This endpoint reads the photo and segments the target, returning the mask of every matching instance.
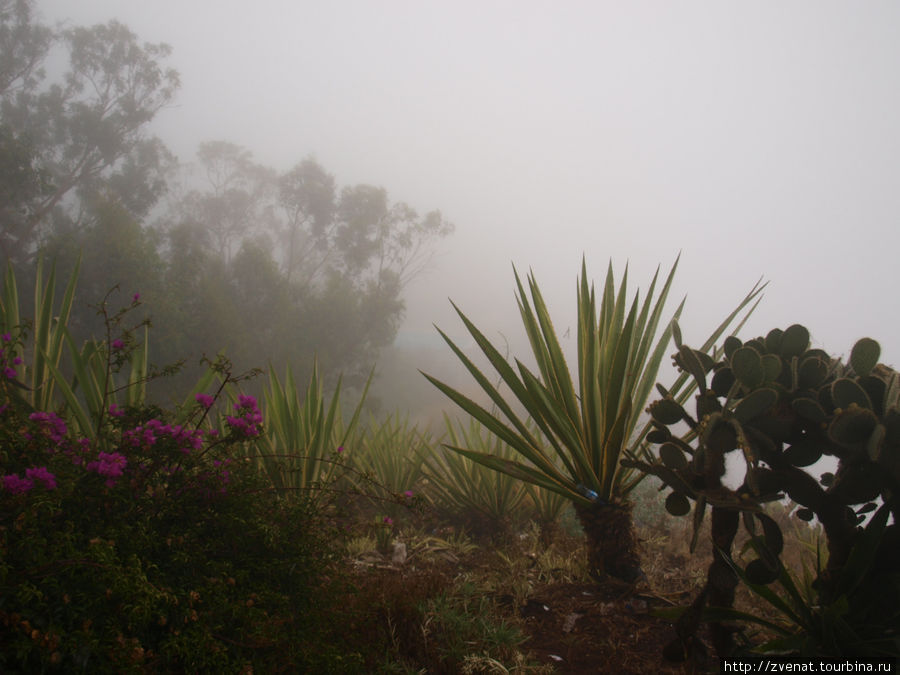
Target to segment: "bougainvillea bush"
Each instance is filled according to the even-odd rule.
[[[65,417],[49,410],[35,410],[11,394],[17,361],[14,338],[3,342],[5,370],[0,376],[0,669],[4,672],[292,672],[314,666],[312,659],[341,659],[314,649],[319,588],[329,565],[328,531],[302,494],[275,493],[242,454],[241,445],[263,431],[263,421],[254,399],[244,395],[221,411],[221,425],[207,423],[215,409],[214,394],[199,393],[185,423],[176,424],[174,414],[150,405],[109,408],[96,438],[92,442],[73,433]]]

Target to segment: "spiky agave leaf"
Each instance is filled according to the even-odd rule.
[[[527,288],[514,268],[518,307],[538,370],[537,375],[517,360],[515,369],[455,304],[454,308],[485,357],[512,394],[509,400],[442,330],[440,334],[493,403],[492,412],[443,382],[423,373],[442,392],[517,452],[520,458],[503,458],[468,448],[449,446],[453,450],[491,468],[563,495],[585,507],[591,504],[588,490],[607,501],[624,497],[638,482],[623,480],[630,474],[617,463],[625,448],[640,446],[649,426],[636,435],[637,423],[656,378],[662,360],[683,307],[683,300],[660,331],[664,308],[678,263],[677,258],[656,297],[659,269],[643,302],[637,292],[630,302],[627,295],[627,270],[617,290],[610,262],[598,311],[594,287],[588,283],[585,261],[578,282],[578,383],[574,382],[534,274],[527,276]],[[706,342],[708,349],[762,289],[758,283]],[[672,390],[675,396],[691,391],[688,378],[680,378]],[[525,409],[525,418],[513,412],[513,400]]]
[[[622,453],[643,447],[649,424],[636,433],[636,428],[683,307],[684,300],[660,330],[664,309],[678,262],[677,258],[655,297],[659,268],[643,301],[637,291],[630,301],[627,292],[627,270],[617,290],[610,261],[598,311],[594,287],[588,283],[584,259],[577,287],[578,332],[576,384],[572,376],[539,287],[532,273],[527,276],[527,290],[514,267],[518,305],[538,373],[534,373],[518,359],[513,367],[455,304],[458,315],[509,393],[506,397],[443,331],[439,332],[494,405],[490,411],[454,388],[423,372],[429,381],[515,451],[519,457],[508,458],[469,447],[447,446],[450,450],[494,470],[561,495],[573,502],[588,536],[591,568],[598,576],[608,571],[630,579],[635,573],[636,543],[625,498],[642,478],[619,464]],[[758,283],[706,342],[708,350],[744,308],[763,290]],[[681,376],[670,390],[676,400],[685,399],[696,383]],[[607,551],[602,551],[600,537],[613,536]],[[525,410],[524,417],[514,412],[513,401]]]

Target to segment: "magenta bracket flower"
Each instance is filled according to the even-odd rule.
[[[233,407],[237,415],[226,415],[226,423],[236,435],[251,438],[258,437],[262,431],[262,415],[258,408],[256,399],[248,395],[240,395],[238,401]]]
[[[215,398],[208,394],[202,393],[198,393],[195,395],[195,399],[203,408],[208,409],[214,404]]]

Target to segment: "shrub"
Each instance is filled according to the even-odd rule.
[[[121,319],[139,300],[117,313],[107,313],[105,300],[100,309],[107,326],[106,340],[75,349],[63,322],[37,321],[33,331],[33,346],[26,348],[27,329],[16,323],[18,302],[9,274],[0,319],[0,515],[0,669],[4,672],[224,672],[329,670],[331,659],[345,672],[346,659],[319,649],[329,601],[333,530],[314,507],[309,493],[276,491],[247,456],[246,445],[266,432],[256,400],[241,394],[217,416],[216,401],[236,380],[221,359],[202,380],[190,404],[172,412],[146,402],[142,392],[147,377],[145,345],[138,345],[133,330],[121,330]],[[60,363],[63,344],[69,344],[70,363]],[[205,390],[218,376],[220,386],[210,393]],[[53,304],[46,292],[42,308]],[[117,376],[125,368],[125,385]]]
[[[233,417],[233,433],[223,439],[206,430],[170,424],[163,412],[148,406],[119,412],[106,432],[110,452],[96,451],[93,445],[69,434],[64,420],[53,413],[27,412],[9,404],[0,417],[0,444],[4,469],[0,494],[0,625],[0,663],[7,672],[54,669],[97,672],[229,670],[252,664],[281,668],[296,667],[303,659],[304,632],[310,628],[306,612],[314,606],[313,590],[330,557],[324,530],[304,497],[283,497],[264,487],[256,471],[232,451],[256,417],[249,399]]]

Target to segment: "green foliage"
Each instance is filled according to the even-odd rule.
[[[136,294],[126,306],[112,313],[109,306],[110,291],[96,309],[106,338],[87,340],[79,347],[67,328],[78,279],[79,266],[77,261],[66,284],[61,301],[56,300],[56,272],[54,264],[44,282],[43,259],[39,259],[36,268],[33,322],[23,322],[21,317],[26,314],[20,304],[17,281],[11,264],[7,268],[0,305],[0,324],[22,344],[23,362],[11,382],[10,396],[19,403],[33,410],[50,410],[60,406],[78,433],[98,443],[103,442],[100,432],[108,422],[110,407],[142,405],[145,400],[147,382],[158,375],[148,364],[148,324],[145,320],[132,325],[125,320],[141,303]],[[211,373],[207,373],[199,382],[208,384]],[[63,367],[63,357],[68,355],[67,364]]]
[[[244,461],[238,447],[254,434],[252,428],[228,420],[229,433],[220,436],[196,425],[208,414],[204,402],[195,403],[184,426],[157,407],[141,403],[113,413],[92,440],[52,412],[37,410],[9,393],[17,387],[4,376],[0,390],[0,459],[6,473],[0,479],[0,666],[6,672],[59,671],[121,672],[236,671],[242,668],[305,670],[316,645],[315,607],[321,602],[319,578],[329,564],[330,530],[311,500],[297,494],[286,499],[268,487],[252,464]],[[100,390],[108,390],[109,381],[101,381]]]
[[[248,447],[248,455],[277,491],[312,491],[332,484],[346,468],[340,456],[358,421],[368,384],[347,425],[342,424],[340,405],[340,381],[329,402],[324,393],[323,386],[314,367],[304,397],[301,397],[291,369],[287,369],[283,386],[274,370],[269,367],[269,387],[265,390],[263,411],[267,424],[267,431]],[[239,398],[233,390],[233,399]]]
[[[312,159],[306,159],[284,174],[256,163],[248,150],[224,141],[201,143],[197,157],[209,182],[183,196],[167,216],[172,260],[168,278],[180,287],[198,287],[199,294],[170,293],[167,308],[187,321],[176,326],[189,337],[188,346],[212,343],[226,350],[234,362],[245,366],[264,354],[275,363],[291,364],[300,378],[308,376],[307,366],[315,357],[323,374],[341,370],[350,384],[361,386],[376,354],[393,340],[403,313],[402,288],[427,265],[429,245],[454,230],[436,211],[422,216],[402,202],[392,203],[384,189],[366,185],[347,186],[339,190],[334,177]]]
[[[618,462],[627,449],[641,454],[649,423],[638,429],[638,422],[683,303],[657,335],[668,293],[677,265],[676,261],[655,298],[658,270],[642,303],[637,293],[630,302],[627,296],[627,271],[617,292],[610,262],[599,308],[583,261],[577,299],[577,384],[573,380],[536,279],[528,277],[530,300],[520,279],[515,273],[519,309],[538,369],[537,375],[518,359],[515,369],[457,307],[457,313],[509,392],[506,397],[445,333],[443,337],[496,407],[491,412],[438,379],[425,375],[439,389],[516,453],[516,458],[503,457],[465,447],[447,445],[452,451],[494,470],[561,495],[575,504],[588,536],[591,564],[598,575],[608,572],[629,577],[636,574],[636,543],[625,498],[641,479]],[[704,348],[708,349],[761,290],[758,283],[713,333]],[[670,396],[685,399],[690,392],[685,375],[674,384]],[[527,418],[514,411],[513,404],[523,407]],[[527,420],[532,420],[537,430],[530,428]]]
[[[9,60],[0,87],[0,110],[4,127],[28,143],[18,142],[15,150],[22,156],[19,171],[11,177],[31,188],[15,194],[15,208],[6,212],[8,229],[2,239],[5,256],[21,264],[31,259],[41,238],[53,227],[69,229],[83,225],[98,199],[111,197],[136,218],[144,216],[163,192],[166,173],[173,158],[157,139],[147,135],[146,127],[160,109],[171,102],[179,84],[177,73],[161,64],[171,52],[167,45],[139,43],[136,36],[116,20],[91,27],[69,27],[57,33],[37,21],[31,0],[16,3],[15,11],[0,12],[0,33],[4,38],[4,59]],[[44,86],[44,64],[53,42],[62,46],[68,55],[68,68],[61,80]]]
[[[854,346],[848,366],[809,346],[809,331],[796,324],[744,343],[729,337],[724,346],[724,359],[697,363],[691,349],[679,343],[676,364],[695,378],[699,387],[694,415],[682,407],[673,415],[671,400],[663,399],[650,405],[657,442],[663,442],[658,462],[628,461],[629,465],[658,476],[671,490],[666,506],[673,515],[686,515],[693,507],[695,531],[711,506],[714,559],[704,590],[679,626],[679,651],[693,639],[703,606],[709,605],[716,651],[724,656],[736,647],[723,620],[737,618],[759,622],[763,619],[731,611],[734,585],[740,580],[784,615],[788,625],[778,628],[782,638],[759,648],[791,651],[806,656],[872,657],[900,655],[898,573],[900,561],[900,532],[896,526],[900,488],[900,389],[897,373],[877,363],[880,349],[876,341],[864,337]],[[763,511],[762,504],[788,496],[800,506],[795,517],[821,522],[827,543],[827,564],[816,570],[814,597],[802,593],[781,560],[784,538],[780,525]],[[741,519],[756,556],[742,568],[733,560],[731,548]],[[744,462],[743,482],[734,490],[722,484],[728,453],[738,453]],[[816,480],[808,468],[823,457],[837,463],[837,470]],[[686,422],[690,431],[679,439],[668,429],[677,419]],[[780,593],[768,588],[774,581],[779,583]]]
[[[356,490],[370,494],[379,509],[396,519],[409,507],[419,501],[418,495],[423,477],[423,462],[434,444],[429,433],[421,431],[397,412],[380,422],[371,414],[366,426],[358,425],[355,433],[348,439],[346,447],[350,461],[355,471],[348,478]],[[394,503],[401,494],[404,500],[402,504]]]
[[[443,639],[438,645],[438,661],[445,670],[458,667],[471,655],[490,655],[508,662],[513,661],[517,653],[517,647],[525,641],[525,637],[517,627],[497,616],[491,599],[484,596],[472,584],[464,584],[454,594],[446,593],[431,600],[423,607],[427,618],[424,624],[429,635],[440,635]],[[472,651],[475,644],[480,648],[478,652]]]
[[[473,584],[464,580],[450,583],[447,575],[431,571],[410,575],[372,570],[359,579],[357,591],[342,609],[341,619],[354,626],[353,636],[341,635],[337,639],[348,644],[343,649],[357,651],[365,660],[365,668],[358,671],[369,673],[411,673],[534,672],[518,649],[525,638],[513,618]],[[417,551],[418,560],[423,552]]]
[[[657,338],[656,334],[677,264],[671,269],[655,302],[656,275],[642,304],[637,294],[629,304],[627,297],[627,272],[617,292],[610,263],[599,312],[584,263],[578,287],[578,395],[537,283],[529,276],[530,303],[517,273],[519,307],[539,371],[536,375],[517,359],[518,374],[458,308],[459,315],[484,354],[537,427],[536,434],[512,408],[509,401],[442,331],[442,335],[500,412],[491,413],[447,385],[426,374],[427,378],[462,408],[514,449],[527,463],[505,459],[459,447],[451,449],[489,467],[558,493],[587,507],[593,502],[584,492],[589,489],[605,500],[626,496],[635,483],[627,471],[620,471],[618,461],[625,448],[640,448],[647,429],[637,430],[639,416],[653,383],[682,303]],[[754,288],[713,334],[709,346],[762,289]],[[684,380],[680,380],[671,391],[677,392]]]
[[[526,495],[523,483],[512,476],[492,470],[464,455],[451,452],[447,453],[428,448],[423,471],[428,482],[427,498],[442,516],[481,534],[493,534],[507,532],[512,525],[524,519],[523,499]],[[491,433],[477,420],[470,418],[467,425],[458,419],[455,423],[445,414],[445,427],[450,446],[468,448],[510,461],[515,455],[513,449]]]
[[[376,355],[393,340],[403,315],[403,287],[429,264],[431,244],[454,229],[436,210],[421,215],[405,203],[391,201],[384,189],[366,185],[337,187],[335,179],[311,158],[283,173],[255,162],[250,151],[223,140],[201,143],[196,154],[206,185],[175,173],[175,158],[148,129],[158,112],[173,101],[180,84],[178,73],[167,65],[172,51],[167,45],[144,42],[117,20],[93,26],[47,27],[41,22],[35,0],[5,0],[0,17],[0,254],[23,270],[41,255],[54,260],[66,278],[80,259],[82,297],[98,298],[116,284],[130,295],[138,291],[154,310],[155,340],[147,354],[149,363],[187,362],[181,374],[149,389],[157,400],[168,395],[174,405],[205,371],[202,360],[224,349],[241,371],[266,362],[292,368],[304,380],[314,359],[331,385],[340,371],[349,386],[362,387]],[[66,325],[78,345],[103,331],[102,320],[86,303],[74,302]],[[165,192],[179,194],[164,211],[158,205]],[[48,68],[48,59],[67,58],[61,67]]]
[[[51,267],[47,283],[43,281],[43,259],[36,264],[33,323],[29,326],[24,320],[15,273],[11,264],[7,266],[0,303],[0,325],[7,331],[14,334],[26,349],[24,356],[30,355],[30,361],[24,364],[13,380],[17,385],[11,393],[13,397],[33,408],[47,410],[55,401],[55,380],[50,374],[50,369],[59,367],[63,352],[66,324],[70,315],[77,279],[77,266],[70,277],[61,301],[57,307],[55,296],[55,268]],[[26,342],[31,327],[31,343]]]

